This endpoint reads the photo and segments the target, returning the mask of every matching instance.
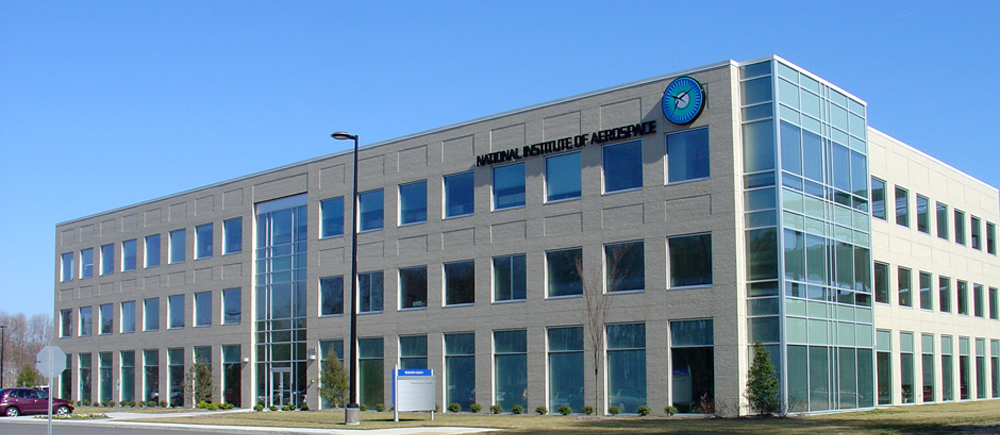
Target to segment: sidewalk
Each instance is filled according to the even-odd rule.
[[[109,419],[75,420],[53,420],[53,424],[69,423],[78,424],[91,424],[97,426],[104,426],[127,429],[148,428],[152,425],[179,431],[197,432],[201,433],[208,431],[250,435],[269,434],[314,434],[337,435],[443,435],[477,433],[498,430],[496,429],[449,427],[418,427],[383,429],[326,429],[283,427],[267,427],[183,424],[171,423],[144,423],[138,420],[153,418],[167,418],[191,416],[204,416],[205,412],[193,412],[161,414],[121,412],[105,412]],[[46,418],[25,417],[3,418],[4,422],[27,424],[46,424]],[[215,411],[214,414],[229,413],[245,413],[254,411],[247,409],[225,411]]]

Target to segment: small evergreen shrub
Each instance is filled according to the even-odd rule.
[[[359,410],[363,412],[366,411],[367,411],[367,405],[363,404],[360,404],[359,406]]]
[[[167,401],[159,401],[158,405],[162,408],[167,408],[168,406],[168,405]]]
[[[644,405],[639,407],[638,407],[637,411],[640,416],[645,416],[649,415],[650,411],[650,408]]]
[[[512,407],[511,412],[518,415],[523,413],[524,412],[524,408],[520,405],[514,405],[516,406]]]
[[[385,405],[381,403],[377,404],[376,403],[375,410],[378,412],[383,412],[385,409]]]
[[[470,405],[469,408],[471,412],[476,413],[480,412],[482,410],[482,406],[481,405],[477,403],[474,403]]]
[[[594,413],[594,408],[588,405],[582,408],[582,412],[586,415],[590,415]]]
[[[205,400],[198,402],[195,406],[196,408],[201,409],[206,409],[208,408],[208,404]]]
[[[219,410],[219,404],[215,403],[211,403],[207,405],[207,409],[211,411],[215,411]]]
[[[279,408],[275,405],[271,405],[267,408],[271,411],[277,411],[278,409]]]
[[[571,407],[567,405],[561,405],[558,409],[559,413],[563,415],[569,415],[573,412],[572,411]]]
[[[124,400],[122,400],[119,402],[119,406],[122,407],[127,407],[128,405],[128,401]]]
[[[235,408],[235,406],[231,403],[226,403],[221,405],[221,408],[226,410],[230,410]]]
[[[302,411],[309,411],[309,408],[307,404],[306,403],[302,403],[299,407],[299,410]]]
[[[616,415],[620,413],[621,412],[620,407],[612,405],[614,406],[610,406],[608,409],[609,414],[614,415]]]
[[[450,403],[447,408],[449,412],[456,413],[460,412],[461,408],[459,404],[457,403]]]
[[[503,409],[501,405],[497,404],[490,406],[490,411],[494,414],[499,414],[503,412]]]
[[[536,406],[535,412],[540,415],[544,415],[548,413],[548,409],[544,406],[538,406],[537,408]]]
[[[668,416],[672,416],[676,414],[678,410],[677,409],[676,407],[672,406],[665,406],[664,411]]]
[[[281,407],[282,412],[283,411],[289,411],[293,410],[293,407],[290,405],[285,405]]]
[[[263,405],[259,404],[258,404],[253,407],[254,411],[259,412],[261,412],[263,409]]]
[[[136,407],[137,404],[136,401],[129,400],[127,404],[130,407]]]
[[[82,402],[82,406],[90,406],[91,404],[92,403],[88,400],[83,400]]]

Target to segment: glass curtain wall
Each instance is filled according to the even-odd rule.
[[[789,372],[781,371],[783,405],[790,411],[805,412],[873,407],[875,402],[870,217],[870,193],[867,157],[866,105],[818,79],[776,59],[740,67],[741,114],[743,143],[748,312],[747,341],[760,342],[769,347],[779,367],[788,367]]]
[[[561,406],[567,406],[574,412],[581,412],[584,405],[584,348],[583,327],[571,327],[549,328],[547,332],[548,338],[549,401],[549,412],[557,412]]]
[[[255,326],[257,341],[256,397],[266,405],[301,405],[302,393],[307,388],[306,323],[307,211],[305,194],[256,204],[256,209]]]
[[[494,331],[494,345],[495,403],[505,410],[510,410],[515,406],[520,405],[523,409],[527,409],[527,363],[526,330],[510,330],[506,331]]]
[[[646,325],[642,323],[634,324],[607,325],[607,375],[608,407],[617,406],[622,413],[638,413],[638,407],[646,405],[647,394],[646,369]]]
[[[458,403],[463,410],[468,410],[469,405],[476,402],[475,379],[475,335],[472,331],[467,333],[455,333],[445,334],[445,397],[447,404]]]

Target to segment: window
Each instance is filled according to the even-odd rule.
[[[121,333],[135,333],[135,301],[125,301],[121,303],[120,311],[121,327]]]
[[[399,337],[400,354],[400,369],[424,369],[428,368],[427,335],[419,335],[417,336],[403,336]]]
[[[495,403],[499,405],[506,410],[518,406],[527,408],[526,394],[527,380],[527,361],[526,330],[509,330],[505,331],[494,331],[494,345]]]
[[[968,283],[964,281],[958,280],[957,285],[958,315],[969,315]]]
[[[884,263],[874,262],[874,278],[875,302],[889,304],[889,265]]]
[[[884,181],[874,177],[871,178],[872,192],[872,216],[879,219],[886,220],[887,216],[885,205],[886,192],[885,191],[885,181]]]
[[[553,411],[557,410],[562,406],[569,406],[573,412],[581,412],[584,405],[584,342],[582,326],[550,328],[547,331],[548,357],[548,370],[549,392],[548,403],[549,409]]]
[[[982,250],[982,246],[981,233],[982,230],[981,225],[981,221],[978,217],[972,216],[971,219],[971,246],[973,249]]]
[[[907,268],[899,267],[897,276],[898,302],[899,306],[912,307],[912,295],[911,291],[912,287],[912,274],[911,270]]]
[[[959,378],[960,400],[969,400],[970,398],[970,359],[970,340],[966,337],[959,337],[959,353],[960,357],[959,362]]]
[[[997,314],[1000,314],[1000,301],[998,301],[998,289],[994,287],[990,287],[988,291],[989,291],[989,318],[995,320],[1000,319]],[[997,382],[1000,383],[1000,379],[997,379]]]
[[[682,413],[707,412],[698,408],[703,397],[710,400],[714,397],[714,323],[712,319],[695,320],[673,321],[669,322],[671,363],[674,368],[670,376],[673,389],[673,405]]]
[[[145,236],[144,268],[149,268],[158,266],[160,263],[160,234]]]
[[[72,309],[65,309],[60,311],[60,337],[72,337]]]
[[[241,323],[241,288],[232,288],[230,289],[224,289],[222,293],[222,302],[223,306],[222,321],[222,325],[232,325]]]
[[[79,276],[81,279],[90,278],[93,276],[93,269],[94,263],[93,248],[88,248],[80,251],[80,271]],[[72,257],[72,254],[69,255]]]
[[[122,262],[121,271],[131,271],[136,269],[136,239],[122,241]]]
[[[547,293],[548,297],[556,297],[565,296],[582,295],[583,286],[581,277],[577,265],[578,261],[582,263],[582,248],[569,249],[546,252],[547,274]]]
[[[427,270],[426,266],[418,266],[420,267],[403,268],[399,270],[400,302],[400,309],[423,308],[427,307]]]
[[[996,241],[996,225],[987,221],[986,226],[986,244],[987,252],[990,254],[996,255],[997,251],[996,250],[997,246]]]
[[[144,331],[156,331],[159,327],[159,298],[150,298],[144,300],[143,316],[144,320]]]
[[[698,235],[678,236],[668,238],[668,252],[670,264],[670,287],[679,287],[712,284],[712,261],[711,234],[696,234]]]
[[[474,172],[467,172],[444,177],[444,214],[446,218],[470,215],[474,213]]]
[[[580,152],[573,152],[546,158],[545,165],[546,201],[549,202],[577,198],[581,197],[582,187],[581,156]]]
[[[957,244],[966,245],[965,217],[965,213],[961,211],[956,209],[954,212],[955,241]]]
[[[242,248],[242,218],[240,217],[226,220],[223,223],[223,255],[241,252]]]
[[[320,238],[344,235],[344,201],[343,197],[339,197],[320,201],[321,215]]]
[[[211,292],[199,292],[194,294],[194,307],[195,311],[194,324],[195,327],[202,327],[211,326],[212,322],[212,297]]]
[[[213,254],[213,239],[214,227],[212,223],[201,225],[196,227],[195,238],[195,259],[210,258]]]
[[[878,404],[883,405],[891,405],[893,401],[892,398],[892,388],[893,390],[891,355],[892,357],[891,331],[885,330],[876,330],[876,364],[877,382]]]
[[[473,332],[444,334],[445,347],[444,383],[445,403],[458,403],[463,410],[467,410],[472,403],[476,403],[475,342],[475,335]]]
[[[102,402],[112,401],[113,397],[112,366],[112,352],[101,352],[98,354],[99,358],[99,397]]]
[[[928,403],[934,401],[935,379],[935,372],[934,368],[935,364],[934,351],[934,338],[933,334],[921,334],[921,356],[922,378],[922,401]]]
[[[171,393],[169,399],[170,406],[183,407],[184,397],[183,387],[184,383],[184,348],[169,348],[167,351],[167,365],[168,369],[167,378],[167,383],[168,389]],[[168,399],[165,397],[159,400]]]
[[[79,333],[81,337],[86,336],[92,336],[92,307],[88,306],[79,308],[80,320],[80,331]]]
[[[135,400],[135,351],[120,351],[120,400],[128,402]]]
[[[709,135],[708,129],[701,129],[689,130],[666,135],[666,148],[667,182],[672,183],[706,178],[710,176],[709,154]]]
[[[168,297],[168,317],[169,321],[168,325],[168,329],[172,329],[183,328],[185,324],[184,313],[184,295],[176,295]]]
[[[100,273],[103,277],[103,275],[108,275],[114,273],[114,244],[107,244],[100,247],[100,254],[101,268]]]
[[[337,276],[335,277],[320,278],[320,296],[321,316],[332,315],[342,315],[344,303],[343,292],[343,276]]]
[[[946,240],[949,238],[948,210],[948,205],[938,202],[936,203],[937,213],[937,237]]]
[[[640,291],[645,290],[644,273],[644,243],[640,241],[605,245],[605,283],[607,292]]]
[[[383,191],[380,189],[359,194],[359,231],[367,231],[383,229],[383,216],[384,206]]]
[[[358,351],[359,383],[358,387],[359,403],[372,408],[377,404],[382,402],[384,397],[383,380],[384,347],[382,337],[358,339]]]
[[[992,383],[991,398],[1000,398],[1000,340],[991,340],[990,344],[991,350],[991,377],[993,381]]]
[[[359,312],[363,313],[370,312],[379,312],[383,311],[383,271],[363,273],[358,275],[359,301]]]
[[[923,233],[930,234],[929,199],[918,194],[916,196],[917,218],[917,230]]]
[[[984,286],[981,284],[973,284],[973,299],[974,317],[985,317],[984,306]]]
[[[987,382],[986,375],[985,352],[985,339],[981,338],[975,338],[976,356],[976,399],[984,399],[987,397],[986,392],[986,386]]]
[[[99,335],[105,335],[113,333],[113,304],[103,304],[99,306],[99,325],[100,323]]]
[[[475,269],[474,260],[470,260],[444,264],[445,296],[445,305],[473,304],[475,300]]]
[[[399,221],[400,225],[426,222],[427,218],[427,184],[425,180],[406,184],[399,185]]]
[[[91,379],[92,361],[92,353],[79,353],[78,372],[79,384],[78,393],[78,397],[81,402],[90,401],[92,397]]]
[[[941,276],[939,279],[939,308],[942,313],[951,313],[951,299],[950,288],[951,280],[950,278]]]
[[[493,257],[494,301],[500,301],[523,300],[526,298],[526,257],[523,253],[519,255]]]
[[[921,272],[919,274],[920,296],[920,308],[926,310],[933,310],[933,300],[931,288],[932,284],[932,277],[931,273]]]
[[[914,403],[914,380],[915,376],[914,365],[914,346],[913,333],[909,332],[900,332],[900,366],[901,388],[901,403]]]
[[[906,227],[910,227],[909,214],[909,210],[908,191],[896,185],[895,190],[895,200],[896,222],[899,225]]]
[[[186,231],[184,228],[179,230],[171,231],[169,234],[169,256],[168,261],[170,264],[179,263],[185,261],[185,255],[186,249],[185,245]]]
[[[618,405],[622,413],[634,413],[638,412],[638,407],[646,403],[646,343],[645,324],[641,323],[608,325],[606,331],[607,350],[606,354],[608,405]]]
[[[602,148],[603,158],[603,172],[604,192],[608,193],[626,190],[641,188],[643,180],[642,151],[642,141],[635,141],[630,143],[611,145],[607,145]]]
[[[942,334],[941,341],[941,360],[942,382],[942,401],[949,401],[954,400],[954,380],[953,375],[954,371],[953,354],[953,337]]]
[[[223,367],[222,372],[222,395],[223,403],[228,403],[240,408],[242,401],[242,352],[241,345],[222,345],[222,352]]]
[[[73,265],[74,255],[72,252],[61,254],[61,270],[60,281],[63,282],[71,281],[73,278],[74,263]]]
[[[524,163],[517,163],[493,168],[493,184],[494,210],[525,206],[525,174]]]

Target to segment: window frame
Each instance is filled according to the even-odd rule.
[[[231,218],[223,221],[223,226],[222,255],[228,255],[242,252],[243,231],[242,216]],[[231,245],[235,245],[236,246],[231,249]],[[233,234],[237,232],[239,234]]]
[[[186,227],[168,232],[168,264],[178,264],[186,261]]]
[[[941,239],[945,240],[949,240],[950,238],[949,211],[948,205],[940,202],[936,202],[936,236]]]
[[[319,317],[328,317],[343,316],[345,303],[344,292],[344,275],[337,275],[319,278]],[[326,312],[328,295],[327,288],[327,283],[335,283],[339,281],[339,304],[336,304],[336,288],[331,288],[335,294],[329,295],[333,297],[332,301],[334,302],[332,311]]]
[[[888,216],[886,204],[886,188],[887,184],[885,180],[872,176],[871,179],[871,213],[872,217],[885,221],[888,221]],[[875,206],[877,204],[881,204],[881,209]],[[881,187],[876,187],[877,183]]]
[[[527,260],[525,252],[520,254],[500,255],[491,258],[491,298],[493,303],[508,303],[521,301],[525,301],[527,297]],[[507,271],[509,277],[510,287],[508,292],[510,295],[510,299],[498,299],[498,277],[505,271],[498,270],[497,260],[509,260]],[[517,258],[521,259],[523,276],[518,276],[517,269]],[[523,292],[523,297],[517,298],[518,290]],[[518,283],[514,282],[516,278],[524,278]],[[520,288],[516,287],[520,283]]]
[[[428,267],[425,265],[417,265],[419,266],[402,267],[398,269],[398,311],[417,310],[424,310],[428,308],[428,283],[429,279],[428,272]],[[421,273],[423,276],[422,284],[419,280]],[[411,289],[407,287],[414,285],[417,287]],[[408,300],[412,301],[405,305],[403,304]],[[409,296],[404,297],[404,293]]]
[[[446,175],[442,177],[443,187],[443,196],[442,194],[443,207],[442,214],[444,219],[448,219],[474,215],[475,211],[475,173],[473,170],[454,174]],[[452,197],[453,192],[456,196],[462,193],[469,193],[469,203],[454,204],[464,209],[467,205],[470,211],[451,215]],[[469,177],[469,192],[457,192],[465,186],[457,184],[461,182],[465,181],[465,177]],[[453,180],[456,184],[449,184]]]
[[[898,185],[895,185],[894,194],[894,200],[895,222],[897,225],[909,228],[911,227],[910,220],[909,190]],[[903,202],[899,203],[902,198]]]
[[[605,294],[637,293],[644,292],[646,288],[645,275],[645,258],[644,239],[611,243],[604,244],[603,249],[604,256],[603,267],[603,285]],[[625,260],[627,256],[633,253],[633,249],[638,248],[639,271],[642,284],[641,288],[612,289],[612,257],[614,255],[610,250],[617,247],[625,247],[625,252],[617,259]],[[616,285],[617,288],[630,279],[636,279],[632,275],[633,270],[626,269],[622,272],[625,276],[620,279]]]
[[[666,258],[668,263],[666,268],[667,276],[667,287],[669,290],[676,289],[686,289],[704,287],[709,287],[714,285],[714,252],[711,232],[697,232],[699,233],[680,234],[667,237],[666,246],[667,253]],[[709,252],[707,253],[708,267],[708,281],[688,284],[675,285],[674,281],[675,276],[674,263],[674,250],[671,246],[671,241],[682,239],[699,238],[704,236],[708,236],[708,246]]]
[[[385,223],[385,206],[384,189],[380,188],[363,192],[358,194],[357,206],[358,220],[358,233],[376,231],[384,229]],[[378,209],[367,210],[366,204],[365,200],[376,194],[380,197]],[[377,226],[375,226],[375,221],[371,220],[370,226],[366,226],[369,224],[365,219],[365,214],[369,213],[373,214],[377,211],[379,215]],[[369,206],[375,206],[374,202],[369,204]]]
[[[185,301],[185,295],[182,294],[178,295],[171,295],[167,297],[167,330],[181,329],[185,328],[186,324]],[[179,315],[175,315],[175,311],[179,309],[180,311]],[[178,326],[174,320],[179,319],[180,323]]]
[[[153,234],[144,236],[144,253],[143,264],[144,269],[158,267],[161,263],[161,240],[162,238],[160,234]],[[150,241],[155,239],[155,249],[150,249]],[[150,259],[155,259],[155,264],[150,263]],[[155,255],[151,255],[151,253],[155,253]]]
[[[444,306],[466,306],[475,304],[475,295],[476,291],[475,284],[475,259],[464,260],[451,262],[445,262],[442,266],[443,271],[444,297]],[[463,292],[463,289],[456,289],[457,293],[453,293],[451,288],[453,284],[458,285],[467,280],[471,281],[472,287],[468,295],[470,300],[457,302],[450,302],[450,295]],[[457,273],[466,270],[471,272],[471,276],[453,276],[453,273]]]
[[[492,211],[498,211],[522,208],[526,206],[526,171],[524,162],[510,164],[491,167],[491,181]],[[519,182],[520,192],[516,194],[511,194],[499,195],[497,189],[498,171],[503,171],[512,170],[515,168],[520,168],[520,173],[521,177]],[[521,196],[519,203],[515,202],[508,205],[500,206],[500,202],[501,198],[513,197],[516,199],[517,195]],[[516,182],[510,186],[513,189],[519,187]]]
[[[582,179],[582,153],[578,150],[545,157],[544,168],[545,204],[569,201],[579,199],[582,197],[583,184]],[[568,188],[559,196],[554,198],[551,189],[554,186]],[[565,169],[574,173],[568,174],[562,173],[561,169]],[[578,166],[574,168],[568,168],[574,164]],[[578,187],[578,190],[571,190]],[[575,162],[571,160],[575,158]]]
[[[238,325],[242,323],[242,290],[240,287],[222,289],[221,308],[221,316],[220,324],[224,326],[227,325]],[[230,314],[228,308],[231,308],[227,301],[231,300],[226,296],[234,293],[238,296],[234,299],[239,307],[238,314]],[[230,317],[234,316],[236,317],[236,321],[230,321]]]
[[[115,243],[100,245],[100,276],[107,276],[115,273]]]
[[[78,275],[80,279],[87,279],[93,277],[94,267],[94,248],[86,248],[80,250],[79,274]]]
[[[642,140],[635,140],[622,143],[609,144],[602,147],[602,194],[610,194],[638,190],[642,189],[644,184],[643,173],[643,157]],[[609,170],[623,169],[628,173],[630,169],[638,173],[638,185],[623,187],[612,189],[608,189],[608,180],[622,179],[621,175],[615,175],[618,173],[609,173]],[[633,146],[637,147],[638,151],[638,163],[637,167],[629,162],[624,160],[618,161],[614,159],[616,155],[623,154],[622,150]],[[609,152],[611,153],[612,161],[618,163],[618,165],[613,165],[609,164]],[[614,152],[610,151],[617,149],[620,151]],[[630,149],[625,152],[632,153]]]
[[[398,226],[404,226],[415,225],[427,222],[428,210],[428,202],[427,179],[400,184],[397,189],[398,193],[397,203],[398,207],[397,218]],[[408,204],[411,205],[416,205],[416,207],[406,207],[409,201],[407,198],[412,194],[420,195],[420,191],[410,191],[404,192],[404,189],[416,188],[422,185],[422,194],[422,217],[420,217],[421,209],[418,204]],[[416,218],[404,219],[408,211],[416,214]],[[417,200],[418,203],[420,198],[412,198]]]
[[[138,251],[137,253],[137,239],[133,238],[134,239],[125,240],[121,242],[121,263],[120,267],[122,272],[137,270]],[[127,254],[131,250],[131,255]]]
[[[213,315],[213,296],[211,291],[205,291],[203,292],[197,292],[193,294],[193,311],[192,324],[194,328],[198,328],[211,327],[213,323],[212,319]],[[204,323],[203,314],[208,316],[207,323]],[[207,303],[207,307],[203,305]]]
[[[322,239],[343,236],[345,233],[345,200],[344,196],[340,196],[321,200],[320,203],[320,223],[319,238]],[[339,232],[336,225],[339,221]],[[339,213],[337,213],[338,208],[339,203]]]
[[[194,260],[199,260],[213,257],[214,251],[214,222],[209,222],[209,223],[196,226],[195,229],[195,239]]]
[[[916,209],[917,215],[916,224],[916,228],[918,232],[930,235],[931,228],[930,217],[930,199],[920,194],[916,194]]]
[[[691,128],[671,132],[664,134],[664,168],[665,185],[672,185],[709,179],[711,178],[711,139],[708,125],[703,127]],[[670,138],[685,135],[693,135],[697,133],[705,133],[705,149],[703,150],[705,158],[705,174],[700,176],[689,176],[687,172],[692,172],[692,168],[685,165],[685,178],[674,180],[671,179],[670,146]],[[690,147],[684,150],[689,151]],[[685,162],[690,161],[685,158]]]
[[[571,291],[577,286],[572,283],[567,282],[553,283],[553,260],[562,260],[559,258],[554,258],[551,256],[572,251],[577,251],[581,261],[583,261],[583,247],[568,247],[564,248],[554,249],[545,251],[545,295],[546,299],[570,298],[578,297],[582,297],[583,293],[583,278],[577,270],[574,258],[574,264],[570,265],[571,269],[560,270],[564,275],[565,273],[574,274],[578,279],[579,293],[575,293],[553,294],[553,285],[556,284],[560,286],[568,286]]]

